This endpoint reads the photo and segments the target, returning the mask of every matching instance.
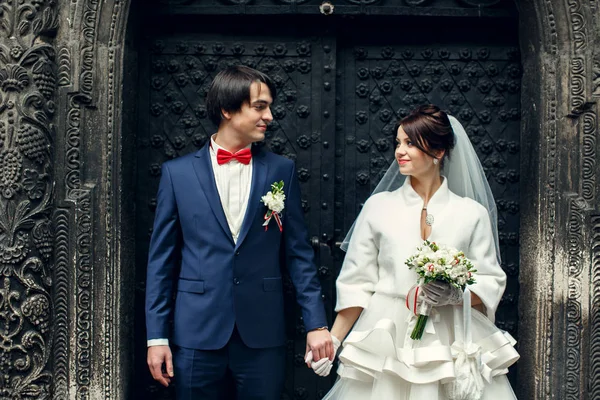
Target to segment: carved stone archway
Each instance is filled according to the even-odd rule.
[[[76,1],[30,0],[2,3],[0,50],[0,189],[0,252],[4,285],[0,291],[2,329],[0,397],[76,399],[130,399],[132,330],[133,203],[124,189],[132,184],[135,118],[136,51],[133,35],[126,35],[131,5],[129,0],[80,0]],[[520,333],[519,398],[529,399],[590,399],[600,397],[600,344],[600,242],[598,106],[595,99],[600,95],[599,21],[597,4],[573,0],[519,1],[520,39],[523,65],[522,122],[521,208]],[[51,250],[54,235],[54,258]]]

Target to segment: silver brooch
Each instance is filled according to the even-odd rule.
[[[432,226],[432,225],[434,222],[434,216],[431,214],[427,213],[425,220],[425,222],[428,226]]]

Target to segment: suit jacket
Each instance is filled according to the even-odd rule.
[[[236,324],[244,344],[254,348],[279,346],[285,344],[283,291],[281,274],[282,266],[287,268],[296,290],[296,298],[301,307],[305,327],[308,331],[327,324],[320,287],[313,261],[313,251],[308,242],[295,166],[293,162],[283,157],[253,148],[253,170],[249,201],[237,244],[233,241],[217,189],[207,144],[200,151],[164,163],[157,198],[157,205],[148,261],[146,291],[146,322],[148,339],[167,338],[179,346],[204,350],[219,349],[226,345]],[[267,208],[259,199],[270,190],[271,183],[284,180],[285,207],[282,213],[283,233],[272,219],[267,232],[262,225]],[[173,336],[170,335],[169,317],[174,312]],[[173,305],[173,289],[177,294]]]

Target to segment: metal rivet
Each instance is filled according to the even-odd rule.
[[[319,7],[320,12],[324,15],[332,15],[334,11],[334,7],[332,3],[325,1],[327,2],[323,2]]]

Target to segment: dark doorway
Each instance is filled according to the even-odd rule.
[[[516,20],[449,17],[368,16],[336,18],[294,15],[284,16],[150,16],[141,23],[140,72],[138,107],[136,209],[136,362],[135,375],[136,399],[169,399],[173,395],[152,383],[145,362],[145,335],[143,313],[145,266],[161,162],[199,149],[216,129],[206,118],[204,95],[213,76],[226,65],[240,62],[268,73],[280,89],[273,110],[275,121],[269,128],[265,145],[272,151],[295,160],[302,188],[304,209],[320,275],[329,318],[334,317],[335,281],[344,255],[337,247],[371,191],[393,158],[396,119],[421,103],[432,102],[451,112],[464,124],[485,167],[498,204],[503,266],[509,276],[508,287],[497,315],[497,325],[517,337],[519,194],[520,59],[517,49]],[[285,399],[320,399],[336,378],[318,378],[302,364],[305,332],[295,304],[291,285],[287,283],[288,309],[288,357]]]

